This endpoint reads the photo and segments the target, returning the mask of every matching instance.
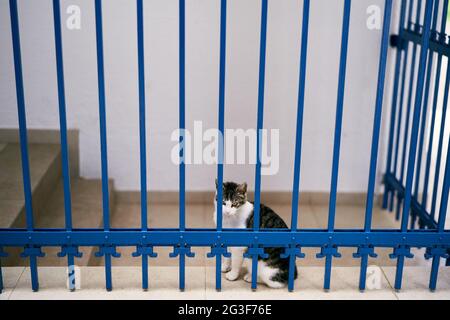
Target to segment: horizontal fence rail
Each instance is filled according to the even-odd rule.
[[[173,247],[170,257],[179,259],[179,289],[184,291],[186,258],[194,258],[193,247],[211,247],[207,257],[216,259],[216,289],[221,290],[221,259],[230,256],[229,247],[249,247],[246,256],[252,263],[251,289],[257,290],[258,259],[265,256],[265,248],[276,247],[284,248],[284,257],[289,259],[288,291],[294,290],[294,275],[296,260],[305,257],[302,248],[317,248],[317,259],[324,258],[325,269],[323,289],[330,290],[333,259],[341,257],[340,248],[354,248],[353,258],[360,259],[359,289],[364,291],[369,258],[377,257],[376,248],[392,248],[391,258],[397,260],[395,288],[401,290],[405,259],[413,257],[411,248],[426,248],[425,257],[432,260],[429,289],[436,290],[440,259],[448,259],[450,250],[450,230],[445,229],[450,183],[450,156],[444,154],[445,134],[446,116],[449,94],[450,62],[444,75],[440,74],[444,59],[449,60],[450,42],[445,32],[448,0],[385,0],[373,121],[366,205],[364,225],[361,229],[337,229],[335,225],[343,115],[345,111],[345,93],[348,47],[351,37],[352,0],[343,0],[341,36],[333,152],[327,229],[299,229],[297,225],[301,215],[298,207],[302,153],[303,118],[307,88],[306,78],[310,23],[310,0],[303,0],[302,8],[298,87],[291,221],[290,229],[264,229],[260,227],[261,179],[261,152],[260,135],[264,125],[264,105],[266,54],[269,0],[261,0],[258,93],[256,122],[257,134],[255,177],[255,207],[253,229],[236,230],[223,228],[223,214],[222,210],[224,171],[224,140],[219,143],[217,171],[217,229],[186,229],[186,170],[183,151],[184,136],[180,133],[179,196],[179,228],[154,228],[148,225],[147,186],[147,159],[145,70],[144,0],[136,0],[137,55],[138,69],[137,85],[138,91],[140,166],[141,228],[116,229],[110,226],[105,79],[103,41],[102,0],[94,0],[102,183],[103,228],[83,229],[73,228],[68,147],[60,0],[53,0],[53,10],[64,195],[65,229],[38,229],[34,227],[27,135],[26,115],[17,0],[9,0],[22,164],[26,220],[26,229],[0,229],[0,260],[8,255],[6,249],[14,247],[23,248],[22,257],[29,259],[33,291],[39,290],[38,271],[38,258],[44,258],[43,247],[60,247],[58,256],[67,258],[69,270],[81,256],[80,247],[99,247],[95,257],[104,258],[106,290],[113,290],[112,258],[119,258],[118,247],[136,247],[133,257],[140,258],[142,263],[142,289],[149,289],[149,258],[156,258],[155,247]],[[384,186],[383,207],[392,211],[396,208],[396,218],[401,221],[400,229],[373,229],[372,221],[382,118],[385,96],[389,42],[396,51],[388,136],[387,164],[383,182]],[[218,129],[223,135],[225,128],[225,102],[227,23],[227,0],[218,0],[220,4],[219,47],[219,64]],[[186,13],[186,0],[179,0],[179,128],[184,130],[186,112],[185,93]],[[390,36],[394,4],[399,4],[398,34]],[[439,87],[441,76],[446,76],[444,88]],[[438,101],[439,91],[443,89],[443,102]],[[4,288],[0,266],[0,291]],[[438,111],[442,114],[440,124],[436,120]],[[438,146],[433,146],[435,134],[438,138]],[[71,281],[69,289],[75,290],[75,283]],[[438,184],[443,173],[443,184]],[[432,150],[438,150],[435,158]]]

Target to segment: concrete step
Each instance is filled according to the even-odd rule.
[[[0,146],[0,227],[6,228],[11,227],[18,228],[22,228],[26,226],[24,199],[21,156],[20,145],[16,143],[7,143]],[[34,216],[39,218],[43,213],[43,208],[46,202],[48,195],[53,189],[61,175],[61,154],[59,145],[53,144],[29,144],[29,156],[33,209]]]
[[[75,178],[71,180],[72,210],[72,214],[73,228],[97,228],[102,226],[103,216],[101,180],[91,180],[80,178]],[[65,215],[63,185],[61,180],[50,194],[44,207],[44,213],[35,218],[35,228],[65,228]],[[67,259],[56,257],[61,248],[44,248],[43,250],[46,254],[45,258],[39,260],[39,265],[46,266],[65,266],[67,263]],[[6,266],[21,266],[28,265],[28,259],[23,259],[19,257],[21,249],[7,248],[7,252],[11,255],[6,259],[2,260]],[[82,266],[87,265],[95,249],[91,247],[84,247],[79,250],[83,252],[83,257],[76,260],[76,264]],[[114,209],[114,186],[112,181],[109,182],[110,196],[110,203],[111,213]]]

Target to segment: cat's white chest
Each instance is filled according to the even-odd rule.
[[[246,223],[248,218],[251,214],[253,211],[253,206],[250,202],[246,202],[235,214],[231,216],[229,215],[223,215],[223,223],[222,221],[223,228],[235,229],[239,229],[246,228]],[[215,210],[214,212],[214,221],[217,226],[217,214]]]

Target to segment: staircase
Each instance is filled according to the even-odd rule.
[[[65,219],[63,183],[61,167],[61,150],[59,144],[49,143],[29,143],[29,154],[34,222],[35,228],[64,228]],[[25,206],[23,187],[20,147],[18,143],[0,143],[0,228],[22,228],[26,227]],[[74,228],[97,228],[102,226],[102,197],[101,180],[83,179],[72,173],[71,182],[72,208],[72,219]],[[39,259],[39,265],[52,266],[63,266],[67,264],[67,260],[56,256],[60,248],[43,248],[46,255],[45,259]],[[28,266],[28,260],[20,257],[21,248],[5,248],[10,257],[1,260],[3,266]],[[84,266],[88,265],[90,259],[93,254],[93,247],[79,248],[83,253],[83,257],[77,260],[77,265]],[[114,208],[114,186],[112,181],[109,182],[111,213]]]

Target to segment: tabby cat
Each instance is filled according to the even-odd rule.
[[[223,204],[222,208],[223,218],[223,228],[238,229],[252,229],[254,221],[254,203],[247,200],[247,183],[238,184],[233,182],[225,182],[223,185]],[[289,258],[281,258],[284,248],[264,248],[269,258],[258,258],[258,282],[261,282],[272,288],[282,288],[286,286],[288,280],[289,262]],[[245,282],[252,282],[251,267],[251,259],[244,258],[243,254],[247,251],[247,247],[230,247],[231,257],[223,259],[222,270],[225,274],[226,279],[233,281],[238,280],[242,265],[245,264],[247,271],[244,277]],[[285,229],[289,228],[279,215],[265,205],[260,204],[260,229],[266,229],[270,228]],[[216,193],[214,203],[214,221],[217,225],[217,191],[218,183],[216,178]],[[294,273],[294,278],[297,279],[297,270],[295,266]]]

